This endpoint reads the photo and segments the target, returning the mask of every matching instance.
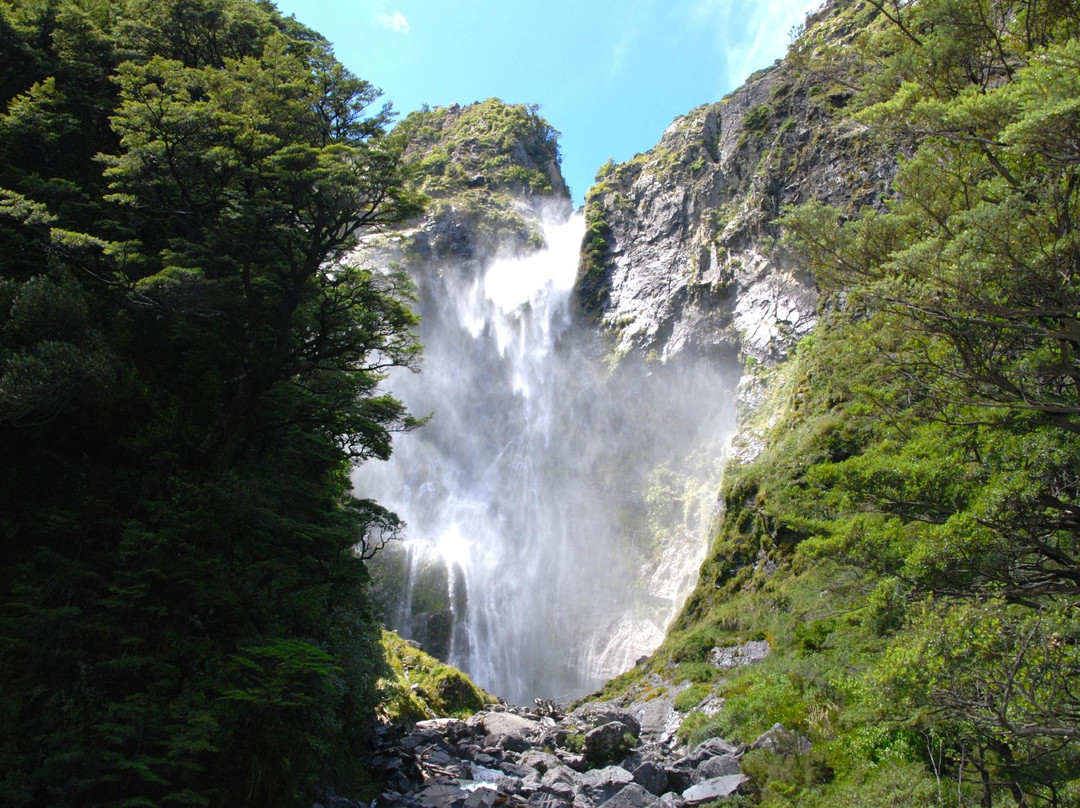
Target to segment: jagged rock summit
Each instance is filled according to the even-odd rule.
[[[789,59],[751,76],[745,84],[720,102],[700,107],[673,121],[655,148],[621,164],[604,165],[586,199],[588,231],[577,290],[581,304],[612,337],[615,355],[634,353],[667,361],[681,353],[740,357],[771,364],[783,359],[798,340],[810,332],[816,320],[817,291],[810,275],[796,264],[778,242],[780,230],[773,222],[784,206],[813,198],[836,204],[875,204],[895,169],[892,157],[881,152],[858,129],[837,125],[837,113],[847,103],[850,91],[828,89]],[[807,21],[821,26],[834,12],[829,3]]]

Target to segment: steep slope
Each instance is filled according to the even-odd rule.
[[[696,588],[656,656],[603,692],[631,709],[664,715],[687,744],[715,736],[748,743],[778,721],[810,743],[751,751],[740,761],[753,803],[815,805],[1073,805],[1077,799],[1078,740],[1074,683],[1080,672],[1077,590],[1075,289],[1077,200],[1077,13],[1073,5],[922,0],[916,3],[832,3],[812,18],[787,59],[726,99],[677,121],[656,150],[603,173],[589,199],[589,230],[579,282],[580,305],[608,330],[617,356],[739,350],[746,359],[739,437],[720,492],[723,510]],[[757,290],[772,287],[755,320],[740,319]]]

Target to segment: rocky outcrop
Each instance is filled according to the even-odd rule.
[[[675,808],[698,805],[740,793],[750,787],[750,780],[739,767],[743,754],[750,748],[765,748],[782,755],[803,754],[810,749],[806,739],[777,725],[750,747],[713,737],[689,748],[670,743],[640,724],[632,712],[610,703],[590,703],[564,715],[551,709],[532,710],[496,705],[465,720],[441,719],[419,722],[403,737],[384,727],[371,765],[386,779],[387,788],[373,804],[382,808],[487,808],[494,805],[593,808]],[[605,755],[589,754],[591,740],[603,735],[621,738]]]
[[[544,245],[539,222],[553,208],[564,218],[570,211],[569,192],[559,166],[557,132],[530,106],[508,104],[494,98],[481,102],[422,110],[409,115],[399,126],[409,144],[404,156],[417,170],[417,188],[432,200],[425,216],[409,233],[408,256],[426,262],[450,262],[460,267],[501,253],[527,251]]]
[[[810,331],[816,319],[817,293],[812,278],[778,246],[779,229],[774,223],[784,206],[816,198],[835,204],[865,205],[877,202],[893,172],[893,157],[877,150],[859,129],[840,127],[835,113],[847,103],[849,94],[803,71],[793,59],[757,73],[720,103],[703,106],[674,121],[655,148],[621,165],[605,165],[588,195],[586,209],[589,233],[578,282],[578,301],[612,337],[616,356],[633,352],[666,360],[687,351],[708,355],[739,355],[771,364],[785,357],[793,344]],[[821,26],[832,12],[831,4],[809,22]]]

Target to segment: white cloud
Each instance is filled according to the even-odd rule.
[[[410,33],[410,25],[407,19],[400,12],[395,10],[391,13],[380,12],[375,15],[376,22],[385,28],[392,31],[404,34]]]
[[[635,37],[633,32],[626,32],[620,40],[612,47],[610,61],[610,78],[614,79],[621,73],[625,65],[632,44]]]
[[[744,81],[753,70],[763,67],[775,58],[783,55],[789,42],[789,33],[792,27],[801,23],[807,13],[819,7],[822,0],[760,0],[754,3],[743,3],[736,0],[689,0],[687,8],[689,18],[699,25],[708,25],[716,31],[717,44],[725,70],[727,89]]]
[[[766,4],[756,5],[755,13],[747,22],[747,38],[742,44],[742,48],[735,48],[729,54],[729,65],[741,79],[746,77],[752,70],[763,66],[769,62],[768,55],[782,56],[789,42],[789,34],[792,27],[802,23],[807,13],[817,8],[820,4],[819,0],[771,0]]]

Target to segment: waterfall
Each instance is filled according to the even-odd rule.
[[[580,215],[544,223],[546,249],[523,257],[416,269],[425,353],[421,374],[393,373],[386,386],[418,415],[433,414],[427,426],[398,438],[390,462],[363,466],[354,478],[357,490],[397,512],[407,523],[405,547],[374,564],[373,575],[399,607],[386,609],[390,625],[469,673],[479,685],[513,702],[582,696],[656,647],[701,562],[715,499],[723,442],[733,427],[731,367],[689,358],[683,368],[641,361],[615,373],[600,359],[596,334],[573,325],[569,304],[584,227]]]

